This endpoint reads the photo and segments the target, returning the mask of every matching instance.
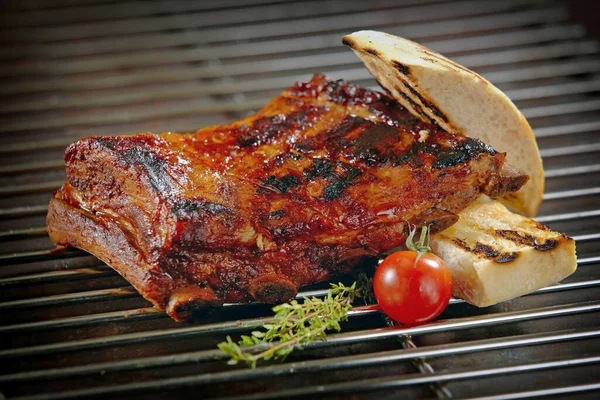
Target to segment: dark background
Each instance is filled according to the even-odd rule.
[[[568,0],[568,5],[574,21],[579,21],[584,22],[588,30],[589,35],[597,38],[600,37],[600,2],[593,0]]]

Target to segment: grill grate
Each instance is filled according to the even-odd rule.
[[[462,1],[438,0],[317,1],[255,0],[184,1],[26,0],[2,3],[0,47],[0,233],[0,398],[41,399],[84,397],[145,398],[182,397],[244,399],[273,398],[453,398],[596,397],[600,388],[600,157],[600,43],[586,38],[584,26],[571,22],[565,4],[558,0]],[[226,366],[215,345],[225,337],[249,331],[269,320],[269,308],[260,304],[228,305],[218,314],[194,324],[178,324],[150,306],[124,279],[93,257],[79,250],[54,251],[46,235],[44,221],[50,194],[65,180],[62,158],[65,146],[83,136],[151,131],[187,131],[236,119],[258,108],[284,88],[317,72],[375,87],[375,83],[358,59],[340,44],[340,34],[368,27],[415,39],[480,72],[509,95],[529,119],[538,140],[546,168],[547,190],[538,220],[574,237],[578,244],[578,271],[563,282],[512,301],[480,310],[454,298],[438,321],[417,327],[393,326],[369,306],[355,308],[342,332],[292,355],[285,363],[263,364],[254,370]],[[300,295],[323,295],[326,284],[305,289]]]

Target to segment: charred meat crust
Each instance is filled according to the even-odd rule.
[[[422,123],[388,96],[316,74],[312,80],[294,85],[256,114],[229,125],[205,128],[193,134],[147,134],[82,139],[69,147],[65,155],[68,183],[54,195],[48,217],[49,234],[55,244],[79,247],[101,258],[128,279],[141,294],[178,320],[192,319],[225,302],[261,301],[272,302],[288,300],[304,285],[330,278],[404,242],[406,221],[433,225],[434,229],[444,229],[456,221],[456,214],[482,193],[517,189],[519,185],[502,174],[504,156],[480,142],[441,130],[435,125]]]
[[[234,210],[221,204],[213,202],[201,200],[197,202],[192,200],[184,199],[176,202],[171,208],[171,212],[177,215],[181,218],[185,218],[198,212],[204,212],[208,214],[230,213],[234,213]]]
[[[267,143],[274,140],[283,135],[295,130],[300,130],[308,124],[315,123],[328,109],[322,106],[307,104],[306,106],[297,111],[285,115],[281,114],[257,119],[250,125],[244,125],[238,128],[237,136],[237,140],[240,147],[256,146]]]
[[[484,189],[484,193],[491,197],[501,197],[507,194],[513,193],[523,186],[528,181],[529,177],[518,170],[505,163],[499,168],[498,174],[489,182],[488,186]]]
[[[280,193],[286,193],[297,186],[299,182],[299,178],[295,176],[291,175],[286,175],[278,179],[275,175],[271,175],[264,181],[264,185],[266,185],[276,190]],[[262,186],[259,190],[263,188],[266,186]]]

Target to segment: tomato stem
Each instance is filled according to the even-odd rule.
[[[417,225],[411,225],[408,221],[409,234],[406,240],[406,246],[409,250],[414,251],[420,254],[432,252],[429,245],[430,239],[430,230],[428,226],[421,227],[421,232],[418,241],[414,244],[414,240],[417,230]]]

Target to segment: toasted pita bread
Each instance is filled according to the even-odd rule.
[[[531,217],[535,216],[541,203],[544,187],[542,160],[531,128],[523,115],[506,95],[481,76],[427,48],[408,40],[376,31],[360,31],[343,37],[343,43],[352,48],[381,85],[405,107],[423,121],[437,124],[448,132],[457,132],[473,138],[479,138],[499,151],[506,152],[508,163],[528,174],[530,179],[520,190],[500,200],[510,208]]]
[[[499,202],[490,199],[484,195],[461,212],[458,222],[447,229],[431,236],[431,250],[443,259],[452,272],[453,280],[453,295],[479,307],[485,307],[523,295],[558,282],[575,272],[577,265],[576,249],[574,240],[533,220],[511,212]]]

